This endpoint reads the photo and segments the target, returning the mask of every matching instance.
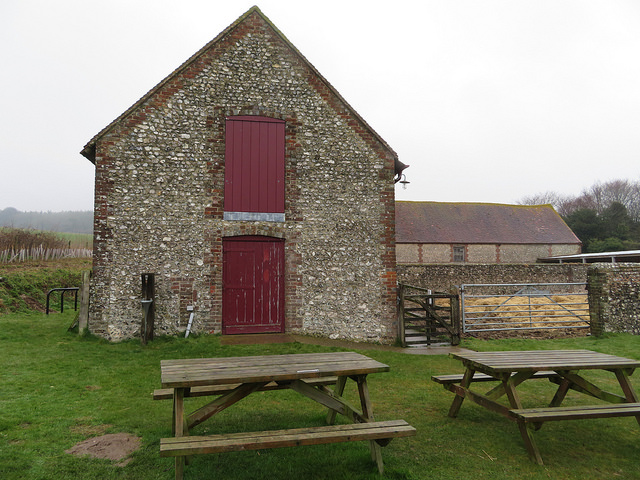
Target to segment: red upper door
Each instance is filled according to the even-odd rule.
[[[233,237],[223,239],[223,295],[222,334],[247,333],[279,333],[284,331],[284,240],[267,237]]]
[[[224,208],[225,212],[249,212],[284,213],[285,157],[285,122],[277,119],[257,116],[238,116],[227,118],[226,128],[225,177]]]

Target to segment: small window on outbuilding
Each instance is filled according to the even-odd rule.
[[[466,250],[464,246],[453,246],[453,262],[465,262],[466,260]]]

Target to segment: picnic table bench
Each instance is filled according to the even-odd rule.
[[[449,374],[447,375],[435,375],[431,377],[432,381],[445,385],[456,384],[461,382],[464,376],[463,374]],[[484,382],[499,381],[499,379],[493,376],[479,372],[475,372],[470,382]],[[541,372],[536,372],[529,378],[545,378],[550,379],[557,378],[559,375],[552,371],[539,371]]]
[[[222,395],[228,393],[242,384],[236,383],[237,384],[201,386],[196,386],[185,390],[184,395],[185,398],[191,397],[210,396]],[[154,400],[173,400],[174,389],[169,388],[163,389],[155,389],[152,395]],[[332,385],[336,383],[338,377],[325,377],[323,378],[305,379],[304,382],[310,385],[316,386],[323,385]],[[281,383],[270,382],[258,390],[261,391],[281,390],[289,387]]]
[[[386,445],[394,438],[415,435],[415,429],[403,420],[387,421],[375,421],[366,378],[368,374],[389,371],[388,366],[355,352],[333,352],[318,354],[305,354],[199,359],[165,360],[161,362],[162,389],[154,391],[153,399],[173,399],[172,438],[162,438],[160,444],[160,456],[175,457],[176,480],[182,480],[186,456],[190,455],[293,446],[313,445],[340,442],[368,440],[372,456],[381,474],[383,469],[380,447]],[[190,429],[254,392],[290,389],[310,398],[328,408],[327,425],[321,426],[268,431],[194,436],[189,435]],[[217,398],[188,415],[184,411],[184,398],[213,395]],[[342,397],[348,379],[352,379],[357,385],[361,409],[354,407]],[[342,425],[334,425],[337,414],[341,414],[353,423]]]
[[[451,354],[452,358],[460,359],[465,367],[465,374],[445,375],[434,375],[432,380],[443,385],[448,390],[456,394],[449,411],[449,417],[456,417],[465,398],[470,400],[517,423],[530,458],[540,464],[544,464],[531,430],[541,429],[544,422],[567,420],[632,416],[640,423],[640,404],[629,378],[639,365],[640,361],[584,350],[478,352]],[[528,379],[545,378],[559,386],[547,407],[524,409],[516,387]],[[622,395],[601,389],[579,374],[583,370],[604,370],[614,373],[622,391]],[[570,389],[609,403],[589,405],[560,406]],[[499,383],[485,393],[478,392],[472,385],[491,381]],[[505,395],[508,400],[508,407],[496,401]]]

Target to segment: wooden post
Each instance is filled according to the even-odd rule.
[[[400,342],[402,347],[406,347],[406,343],[405,322],[404,318],[405,314],[404,307],[405,299],[404,301],[405,291],[405,284],[399,284],[398,297],[398,334]]]
[[[452,345],[459,345],[461,340],[462,328],[461,314],[460,301],[460,293],[457,287],[453,287],[450,291],[450,306],[451,322],[454,333],[455,332],[452,336]]]
[[[82,335],[86,331],[88,327],[89,305],[89,291],[91,272],[87,271],[82,273],[82,284],[80,288],[80,308],[78,320],[78,326],[79,334]]]
[[[145,273],[141,275],[142,279],[142,310],[143,316],[141,328],[141,341],[144,346],[148,341],[153,340],[154,320],[155,314],[154,316],[155,308],[154,304],[155,296],[155,274],[151,273]]]

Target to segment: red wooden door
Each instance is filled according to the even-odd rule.
[[[284,240],[267,237],[233,237],[223,239],[223,285],[222,334],[255,333],[278,333],[284,331]]]
[[[228,117],[226,122],[225,151],[225,176],[224,209],[228,212],[256,212],[283,213],[285,205],[284,196],[285,172],[285,122],[277,119],[257,116]]]

